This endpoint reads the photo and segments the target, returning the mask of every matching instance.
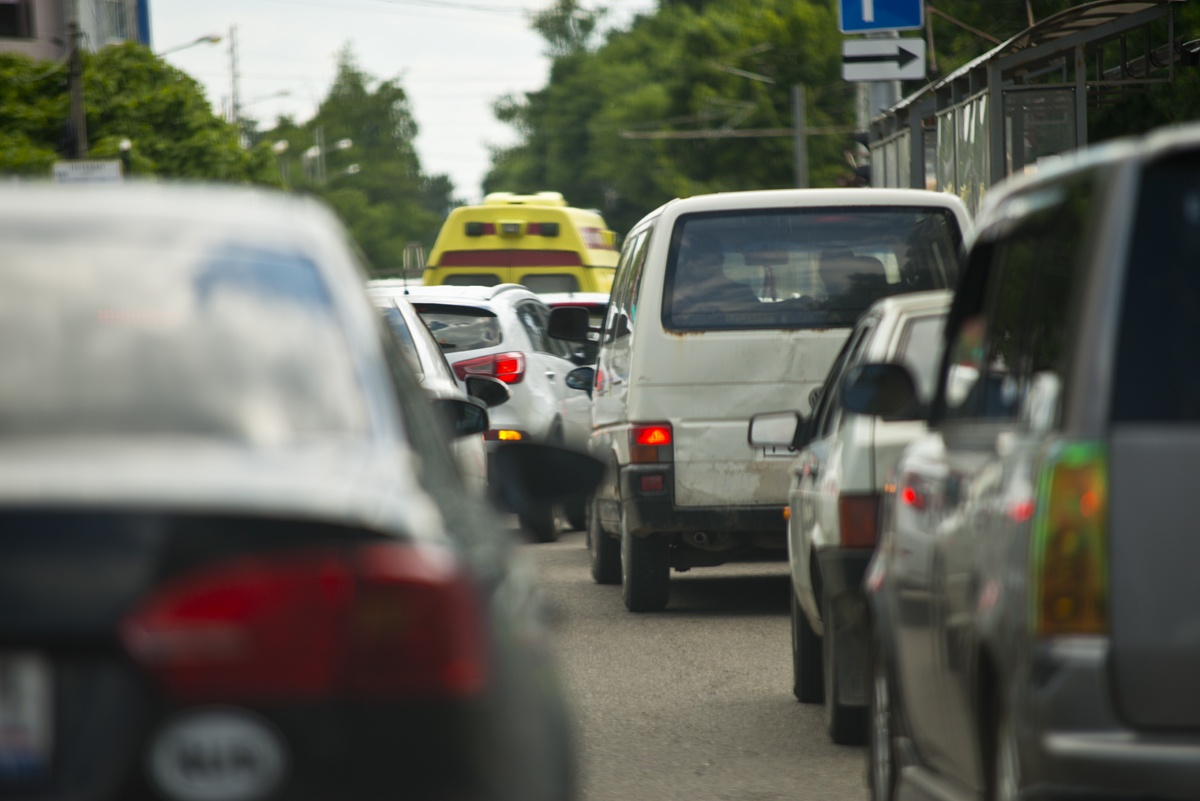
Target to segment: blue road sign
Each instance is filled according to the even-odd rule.
[[[840,28],[843,33],[859,33],[875,31],[917,29],[923,26],[924,0],[839,0],[840,12]]]

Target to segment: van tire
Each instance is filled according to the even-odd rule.
[[[559,535],[557,517],[553,508],[541,512],[530,514],[523,514],[519,516],[519,522],[524,529],[529,532],[535,541],[541,543],[557,542]]]
[[[790,591],[791,599],[791,613],[793,692],[798,701],[811,704],[820,703],[824,700],[824,688],[822,642],[813,630],[796,596],[794,588]]]
[[[668,542],[664,537],[653,535],[645,537],[634,537],[623,524],[620,545],[623,599],[628,610],[632,612],[643,612],[660,611],[666,607],[669,599],[669,584],[670,572]]]
[[[826,591],[823,587],[821,609],[824,634],[821,641],[824,662],[823,666],[826,728],[831,741],[841,745],[866,745],[868,722],[868,708],[864,706],[852,706],[840,703],[838,696],[838,671],[836,657],[838,631],[837,612]]]
[[[613,585],[622,583],[621,546],[618,540],[602,529],[595,501],[590,502],[587,529],[591,568],[591,574],[596,584]]]
[[[585,499],[568,501],[563,507],[564,515],[571,530],[576,531],[586,531],[588,526],[588,505],[589,501]]]

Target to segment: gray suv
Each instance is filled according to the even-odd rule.
[[[947,323],[939,384],[928,413],[929,432],[904,451],[885,502],[882,541],[865,579],[873,623],[869,776],[874,798],[1195,798],[1200,791],[1200,497],[1193,482],[1200,476],[1200,127],[1183,127],[1084,151],[1034,175],[1004,184],[985,200]],[[911,415],[916,396],[904,367],[870,363],[850,372],[842,386],[845,407],[895,418]]]

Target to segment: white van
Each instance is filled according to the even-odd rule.
[[[761,548],[786,549],[785,509],[794,450],[750,447],[746,437],[750,414],[766,409],[805,409],[810,392],[820,386],[856,319],[874,300],[890,294],[955,286],[959,247],[970,218],[955,196],[919,190],[813,189],[721,193],[671,201],[639,221],[624,241],[595,367],[578,367],[569,380],[593,387],[591,451],[610,467],[593,500],[588,532],[593,576],[600,584],[622,582],[625,605],[634,612],[661,609],[668,603],[670,570],[722,564]],[[568,308],[554,311],[550,330],[563,339],[586,335],[586,315]]]

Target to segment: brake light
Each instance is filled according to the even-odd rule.
[[[324,550],[245,557],[202,568],[169,584],[142,604],[121,625],[121,640],[132,657],[155,676],[172,696],[191,701],[346,698],[358,699],[464,697],[482,688],[486,672],[481,633],[481,613],[472,583],[446,551],[389,544],[363,546],[354,550]]]
[[[465,225],[465,234],[469,237],[474,237],[486,235],[495,235],[495,227],[493,223],[475,222],[467,222]]]
[[[504,441],[508,442],[521,441],[527,438],[525,432],[514,429],[491,429],[483,433],[483,438],[488,441]]]
[[[521,383],[525,373],[525,358],[522,352],[507,352],[458,361],[452,364],[453,371],[458,378],[464,382],[469,375],[484,375],[496,378],[504,383],[511,384]]]
[[[631,463],[642,464],[664,463],[673,461],[673,443],[672,428],[669,423],[635,424],[629,429]]]
[[[545,237],[557,237],[560,232],[559,222],[547,222],[543,223],[531,222],[526,225],[526,233],[529,235],[539,235]]]
[[[877,494],[865,494],[861,495],[839,495],[838,502],[840,541],[843,548],[873,548],[876,542],[878,529],[878,515],[881,496]]]
[[[1103,446],[1096,443],[1076,443],[1066,445],[1049,459],[1042,471],[1038,487],[1038,501],[1032,530],[1033,590],[1033,625],[1035,633],[1042,636],[1074,634],[1102,634],[1108,631],[1107,519],[1108,500],[1107,459]]]

